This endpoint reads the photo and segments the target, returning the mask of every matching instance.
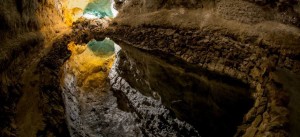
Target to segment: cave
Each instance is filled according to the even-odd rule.
[[[0,6],[0,136],[5,137],[153,137],[159,136],[169,137],[296,137],[300,135],[300,2],[296,0],[123,0],[19,0],[12,1],[2,0]]]

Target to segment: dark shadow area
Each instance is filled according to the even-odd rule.
[[[284,69],[277,69],[274,73],[274,81],[283,88],[283,91],[287,91],[290,96],[289,97],[288,105],[290,112],[289,117],[290,121],[290,125],[291,137],[296,137],[300,136],[300,132],[299,134],[300,128],[300,112],[299,108],[300,104],[300,86],[299,84],[300,80],[300,76],[294,74],[288,70]],[[278,99],[280,96],[281,95],[277,95]]]
[[[34,2],[30,3],[25,3],[24,1],[12,0],[5,0],[1,1],[0,8],[0,49],[1,47],[0,56],[0,114],[1,112],[0,121],[0,136],[14,136],[16,131],[15,120],[17,103],[22,95],[23,93],[21,92],[23,87],[22,83],[20,79],[22,73],[22,69],[26,66],[27,61],[19,59],[22,58],[30,58],[30,52],[35,52],[40,48],[36,48],[37,46],[41,46],[43,42],[44,42],[39,33],[33,34],[34,33],[29,34],[30,31],[34,29],[29,26],[38,26],[38,24],[29,24],[28,22],[32,23],[37,20],[34,8]],[[23,9],[27,6],[32,6],[32,9]],[[23,18],[24,16],[29,17],[27,21]],[[27,33],[27,37],[21,35]]]

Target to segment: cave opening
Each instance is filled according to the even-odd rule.
[[[118,12],[114,7],[114,0],[94,0],[88,4],[84,10],[83,15],[83,17],[88,18],[101,18],[108,17],[113,18],[117,16]]]
[[[64,15],[65,21],[68,25],[72,25],[72,23],[76,21],[80,18],[82,17],[88,19],[107,18],[113,18],[117,16],[118,15],[118,11],[115,8],[115,4],[114,0],[77,0],[75,1],[64,1],[61,3],[64,8]]]

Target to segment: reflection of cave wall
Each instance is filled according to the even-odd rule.
[[[158,51],[176,56],[190,63],[197,65],[205,70],[209,70],[227,75],[241,80],[255,89],[252,95],[255,99],[255,104],[248,113],[244,116],[243,123],[238,129],[237,136],[289,136],[289,116],[290,111],[287,104],[289,98],[287,90],[283,90],[282,87],[274,82],[272,72],[277,69],[286,69],[295,75],[299,75],[300,69],[300,63],[298,57],[300,50],[299,46],[300,42],[299,19],[299,3],[293,2],[293,0],[281,1],[266,1],[266,3],[250,0],[218,0],[214,1],[198,0],[193,1],[175,0],[163,0],[147,1],[129,0],[122,4],[119,3],[120,13],[114,21],[117,25],[112,36],[135,46],[144,49]],[[294,129],[294,133],[298,131]]]
[[[68,44],[68,49],[71,50],[72,54],[68,61],[64,65],[62,70],[61,83],[62,90],[64,98],[64,102],[66,105],[66,118],[70,133],[72,137],[93,136],[99,136],[99,132],[102,134],[98,129],[101,128],[105,128],[107,127],[102,127],[98,124],[105,121],[99,120],[97,116],[94,112],[98,106],[103,107],[104,100],[102,98],[107,95],[106,93],[109,88],[107,82],[107,77],[109,73],[111,67],[114,61],[114,57],[113,53],[105,53],[105,56],[99,52],[92,50],[85,44],[80,45],[76,45],[72,42]],[[93,99],[95,99],[100,102],[101,105],[97,104]],[[108,45],[93,45],[96,46],[111,46],[106,43]],[[115,45],[112,41],[112,46]]]
[[[243,115],[249,110],[252,105],[251,97],[249,87],[236,80],[207,71],[202,71],[198,68],[193,68],[189,65],[175,59],[170,59],[172,62],[167,63],[159,59],[131,48],[127,50],[127,47],[123,46],[123,51],[119,52],[120,59],[117,70],[120,75],[134,88],[139,90],[143,95],[150,96],[157,99],[161,99],[162,103],[176,115],[181,120],[186,121],[195,127],[201,136],[232,136],[236,133],[236,128],[242,121]]]
[[[115,51],[114,42],[111,40],[106,38],[102,41],[91,40],[88,44],[87,43],[89,49],[92,50],[95,55],[104,56],[111,56]]]
[[[124,13],[119,19],[121,24],[130,25],[150,25],[147,27],[133,28],[121,26],[116,27],[116,36],[128,41],[132,40],[133,45],[143,48],[160,50],[178,56],[191,63],[199,63],[203,68],[208,69],[236,77],[257,88],[255,107],[245,116],[246,127],[242,127],[242,132],[247,130],[246,134],[262,134],[271,132],[280,136],[285,135],[287,109],[281,104],[285,104],[284,92],[275,88],[281,87],[269,77],[269,72],[277,67],[284,68],[293,72],[299,74],[299,20],[299,6],[291,0],[275,0],[265,3],[255,2],[251,0],[246,1],[238,0],[220,0],[216,1],[202,0],[159,0],[149,1],[127,0],[127,5],[117,1],[118,6]],[[70,12],[63,8],[68,5],[63,2],[77,2],[70,0],[3,0],[0,5],[0,48],[0,114],[0,136],[17,136],[17,126],[14,119],[16,106],[25,84],[21,81],[23,71],[27,71],[32,69],[29,65],[40,58],[41,48],[46,45],[51,45],[51,40],[64,31],[64,13],[69,12],[70,16],[82,14],[84,4],[70,6]],[[43,85],[38,97],[33,97],[33,101],[38,102],[46,115],[44,128],[35,135],[63,136],[67,133],[63,127],[59,127],[64,124],[64,112],[61,101],[59,87],[52,85],[59,84],[58,78],[59,68],[68,55],[64,42],[78,35],[74,35],[59,41],[42,64],[44,65],[40,71]],[[28,84],[38,86],[36,81],[32,81]],[[144,16],[139,13],[150,13]],[[168,11],[160,11],[160,9],[168,9]],[[247,128],[250,122],[252,128]],[[169,29],[158,29],[162,27]],[[184,27],[189,29],[179,29]],[[270,118],[278,118],[274,120]]]
[[[295,58],[300,53],[298,48],[285,43],[282,45],[270,44],[279,39],[269,39],[270,42],[262,41],[256,43],[255,37],[244,37],[242,34],[238,35],[226,28],[223,30],[213,29],[208,26],[201,29],[183,29],[171,27],[165,28],[157,28],[157,26],[123,27],[118,28],[112,36],[128,42],[134,46],[148,50],[153,50],[154,53],[158,51],[163,52],[157,56],[161,56],[166,53],[180,58],[205,70],[209,70],[236,78],[256,89],[252,95],[255,99],[255,105],[251,109],[244,117],[243,125],[239,129],[236,136],[264,136],[267,134],[282,136],[289,136],[288,118],[289,110],[287,105],[288,97],[287,91],[282,89],[282,84],[274,83],[272,71],[279,68],[286,69],[295,75],[299,75],[300,69],[300,62]],[[290,37],[288,37],[286,42],[300,42]],[[268,37],[262,37],[266,39]]]

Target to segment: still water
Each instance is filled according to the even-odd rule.
[[[181,60],[161,53],[155,52],[151,53],[140,50],[121,42],[115,43],[108,38],[103,41],[97,41],[93,40],[83,48],[78,46],[72,53],[77,52],[65,63],[62,85],[69,127],[72,136],[138,136],[202,136],[206,137],[215,136],[233,136],[245,113],[249,110],[252,105],[253,101],[250,97],[250,91],[248,86],[239,81],[232,78],[204,70],[194,65],[188,64]]]

